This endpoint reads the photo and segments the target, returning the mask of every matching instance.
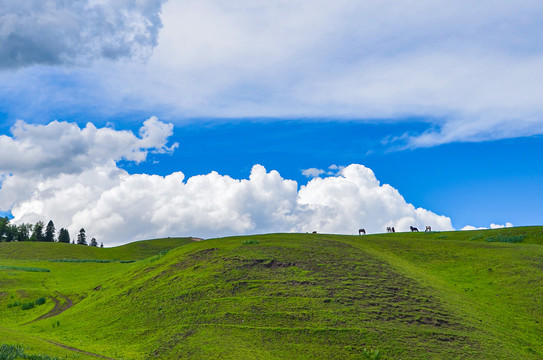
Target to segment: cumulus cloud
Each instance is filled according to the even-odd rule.
[[[21,197],[11,209],[15,222],[33,222],[45,218],[52,218],[60,226],[67,226],[74,234],[81,226],[108,244],[120,244],[130,240],[173,235],[209,237],[268,232],[319,232],[353,234],[362,226],[369,232],[384,232],[386,226],[395,226],[398,231],[407,231],[410,225],[420,226],[430,225],[437,230],[452,230],[451,219],[408,204],[397,190],[388,185],[380,185],[371,170],[361,165],[349,165],[339,176],[322,179],[314,179],[299,189],[295,181],[282,178],[276,170],[268,172],[260,165],[254,166],[248,179],[235,179],[215,172],[186,179],[180,171],[167,176],[139,174],[130,175],[112,164],[83,171],[79,174],[66,174],[32,184],[34,191]],[[18,179],[11,178],[4,182],[1,192],[17,193]]]
[[[507,221],[505,225],[499,224],[497,224],[491,223],[490,226],[491,229],[495,229],[506,228],[513,227],[513,224]]]
[[[0,68],[15,68],[39,64],[51,65],[87,63],[95,59],[104,58],[114,59],[133,56],[148,56],[157,42],[158,32],[161,27],[160,13],[163,0],[125,0],[121,1],[99,0],[68,1],[58,0],[40,0],[20,1],[0,0]]]
[[[121,160],[140,162],[145,160],[149,151],[161,153],[173,151],[179,144],[176,143],[168,147],[167,142],[173,131],[173,125],[159,121],[156,117],[151,117],[145,121],[139,131],[140,138],[136,136],[130,131],[117,131],[111,128],[105,128],[97,129],[90,121],[82,130],[77,124],[73,123],[54,121],[46,125],[39,125],[29,124],[21,120],[17,121],[11,129],[12,136],[0,135],[0,153],[7,155],[0,158],[0,172],[5,174],[38,175],[48,177],[60,173],[80,173],[86,168],[90,168]]]
[[[490,225],[490,229],[496,229],[513,227],[513,224],[507,221],[505,225],[491,223]],[[486,227],[477,227],[470,225],[466,225],[460,230],[480,230],[489,229]]]
[[[451,220],[406,202],[397,190],[388,184],[381,185],[371,170],[361,165],[333,168],[338,171],[335,175],[324,178],[315,178],[299,188],[296,181],[282,178],[276,170],[268,171],[260,165],[254,165],[248,179],[235,179],[215,172],[186,179],[183,173],[177,172],[164,176],[141,174],[130,174],[116,165],[117,160],[143,161],[147,151],[169,151],[173,147],[165,147],[172,128],[152,117],[141,127],[139,139],[133,133],[106,128],[98,129],[89,123],[83,130],[73,124],[54,122],[48,125],[31,125],[21,122],[13,129],[14,137],[0,137],[0,143],[6,149],[11,146],[14,157],[21,159],[22,165],[14,166],[15,161],[2,164],[4,174],[0,195],[0,210],[10,210],[16,223],[53,219],[58,227],[67,227],[73,235],[83,226],[90,234],[111,245],[133,240],[160,236],[189,235],[208,237],[267,232],[320,232],[352,234],[362,227],[369,233],[385,231],[386,226],[394,226],[400,231],[408,229],[410,225],[421,226],[430,225],[437,230],[452,230]],[[57,135],[57,148],[48,154],[47,148],[50,144],[41,144],[37,133]],[[85,152],[74,149],[73,142],[80,143]],[[99,149],[107,144],[109,151]],[[12,172],[9,176],[5,174],[6,169]]]

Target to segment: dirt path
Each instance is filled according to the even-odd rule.
[[[78,349],[64,344],[49,340],[44,339],[44,341],[45,341],[49,343],[63,348],[69,350],[83,354],[103,359],[113,360],[117,360],[116,359],[93,353]]]
[[[55,316],[65,311],[73,306],[73,301],[66,296],[62,294],[57,291],[58,292],[56,292],[58,296],[64,298],[65,301],[61,304],[59,300],[55,297],[53,296],[49,296],[49,297],[55,304],[54,308],[45,314],[29,322],[23,324],[21,325],[26,325],[37,321]]]
[[[71,299],[57,291],[56,292],[57,296],[64,299],[64,301],[62,304],[57,297],[53,296],[48,296],[55,304],[54,308],[45,314],[33,320],[21,325],[26,325],[37,321],[55,316],[60,314],[73,306],[73,302]],[[72,351],[91,356],[104,359],[113,360],[117,360],[112,358],[78,349],[61,343],[50,340],[44,339],[43,340],[49,343],[63,348]]]

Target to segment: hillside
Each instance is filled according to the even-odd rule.
[[[0,242],[0,259],[25,260],[48,260],[71,259],[133,260],[140,260],[157,254],[162,251],[166,251],[182,245],[194,242],[191,238],[165,238],[158,239],[132,242],[118,247],[106,248],[93,247],[61,243],[29,242]]]
[[[403,233],[357,236],[314,234],[274,234],[190,242],[166,252],[145,242],[119,250],[111,249],[106,258],[141,259],[153,251],[153,256],[134,262],[51,262],[41,255],[33,259],[28,256],[0,256],[0,266],[12,268],[0,270],[0,317],[4,320],[0,332],[4,343],[29,345],[31,351],[72,358],[98,358],[75,349],[115,359],[218,359],[359,359],[370,358],[393,359],[538,359],[543,357],[543,226],[469,232]],[[7,306],[16,301],[24,302],[41,296],[49,298],[46,303],[29,310]],[[94,253],[69,254],[63,258],[91,259]],[[15,268],[46,268],[49,272],[22,271]],[[52,316],[35,320],[53,310]]]

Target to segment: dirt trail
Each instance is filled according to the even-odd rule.
[[[58,292],[56,292],[58,296],[64,298],[65,301],[61,304],[59,300],[55,297],[53,296],[49,296],[49,297],[55,304],[54,308],[45,314],[29,322],[23,324],[21,325],[26,325],[37,321],[55,316],[65,311],[73,306],[73,302],[71,299],[57,291]]]
[[[69,350],[77,352],[83,354],[99,358],[111,360],[118,360],[116,359],[97,354],[78,349],[67,345],[50,340],[43,339],[45,341],[49,343],[63,348]]]
[[[73,306],[73,302],[71,299],[57,291],[56,292],[57,296],[64,299],[63,303],[60,302],[58,298],[53,296],[48,296],[55,304],[54,308],[45,314],[33,320],[21,325],[26,325],[37,321],[55,316],[60,314]],[[63,348],[72,351],[91,356],[104,359],[112,360],[116,360],[116,359],[93,353],[75,348],[61,343],[50,340],[44,339],[43,340],[49,343]]]

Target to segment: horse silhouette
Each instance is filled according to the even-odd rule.
[[[418,232],[419,231],[416,227],[410,226],[411,233],[412,232]]]
[[[366,235],[366,233],[365,229],[359,229],[359,235]]]

